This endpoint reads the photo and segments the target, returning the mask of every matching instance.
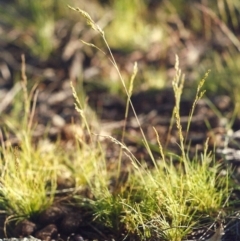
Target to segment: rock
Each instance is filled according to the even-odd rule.
[[[40,214],[39,221],[40,223],[45,225],[57,222],[58,221],[62,218],[63,218],[64,214],[64,212],[61,207],[55,206],[51,206]]]
[[[35,236],[38,240],[39,239],[46,241],[49,241],[53,239],[56,239],[58,235],[58,230],[56,226],[57,225],[51,224],[48,225],[42,229],[37,232],[36,232]]]
[[[72,237],[72,241],[84,241],[83,237],[81,235],[77,234]]]
[[[18,237],[25,237],[31,235],[36,229],[36,224],[28,220],[22,220],[24,221],[19,222],[16,226],[14,230],[14,234]]]
[[[80,218],[78,213],[74,213],[72,214],[71,214],[65,217],[64,218],[61,223],[60,228],[61,226],[61,230],[59,230],[65,234],[69,234],[77,232],[76,231],[79,227],[81,220],[81,218]]]

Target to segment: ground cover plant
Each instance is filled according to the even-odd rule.
[[[40,89],[47,83],[39,78],[39,88],[27,77],[28,65],[22,56],[21,83],[21,90],[9,97],[13,104],[8,110],[9,103],[0,106],[7,113],[3,115],[1,138],[1,169],[0,204],[1,208],[2,236],[27,236],[32,235],[42,240],[56,239],[120,240],[203,240],[209,235],[215,235],[215,240],[238,240],[238,213],[233,213],[238,208],[238,172],[230,168],[233,157],[224,159],[216,153],[224,154],[228,146],[237,148],[236,138],[230,132],[232,126],[238,126],[237,109],[238,111],[237,92],[233,95],[233,107],[222,97],[226,106],[219,105],[219,99],[210,98],[204,101],[205,85],[211,94],[213,85],[207,85],[212,74],[205,70],[200,72],[204,77],[196,83],[189,84],[179,67],[179,58],[175,55],[174,75],[171,79],[171,87],[167,91],[166,96],[158,90],[151,91],[149,96],[145,93],[135,94],[136,89],[140,90],[147,87],[138,83],[138,77],[142,70],[140,65],[135,64],[126,73],[121,71],[107,40],[109,35],[95,22],[89,14],[79,8],[69,7],[77,17],[79,12],[87,22],[97,35],[87,30],[89,36],[100,36],[106,46],[89,38],[84,38],[81,47],[86,50],[86,54],[95,54],[104,64],[106,60],[112,65],[109,78],[120,79],[119,83],[107,86],[112,94],[105,95],[106,87],[85,89],[86,83],[76,80],[72,64],[70,74],[73,81],[63,85],[64,91],[56,97],[53,90],[48,96]],[[48,121],[38,119],[48,103],[58,109],[58,98],[66,101],[73,109],[75,101],[75,114],[71,114],[68,125],[61,116],[68,118],[68,109],[61,110],[61,115],[50,115],[55,128]],[[120,121],[103,123],[97,113],[115,113],[117,108],[120,113]],[[196,5],[204,13],[203,17],[218,18],[202,5]],[[163,6],[172,14],[175,7],[166,0]],[[122,10],[129,2],[123,1],[112,7]],[[142,108],[153,110],[149,113],[143,112],[139,114],[139,101]],[[235,5],[230,1],[225,3],[230,9],[235,9]],[[50,69],[43,76],[50,76],[48,81],[53,81]],[[230,15],[234,23],[232,29],[237,28],[238,24],[234,19],[234,15]],[[119,42],[128,44],[127,36]],[[182,97],[186,88],[188,101]],[[141,11],[130,6],[128,11]],[[47,49],[43,59],[53,50]],[[103,94],[103,98],[96,98],[96,93]],[[118,93],[121,97],[113,99],[113,94]],[[217,23],[224,25],[229,19],[222,21]],[[237,91],[238,86],[233,77],[234,86]],[[220,132],[220,141],[218,131],[227,131],[226,135]],[[195,85],[195,92],[188,89]],[[233,63],[232,67],[237,73],[237,68]],[[93,109],[93,105],[98,109],[96,114]],[[159,114],[167,118],[159,119]],[[222,1],[218,1],[219,10],[221,5]],[[220,69],[225,71],[221,62]],[[165,22],[164,28],[169,29]],[[90,103],[95,97],[95,103]],[[42,105],[46,98],[48,102]],[[207,132],[202,137],[201,132]],[[233,43],[238,44],[232,37]],[[144,101],[140,102],[139,95]],[[138,6],[145,6],[143,2]],[[133,24],[131,16],[129,22]],[[231,62],[226,61],[229,67]],[[193,26],[199,31],[198,26]],[[154,93],[159,93],[155,98]]]
[[[192,227],[200,221],[202,217],[210,215],[213,221],[229,196],[228,177],[219,175],[219,165],[215,164],[213,158],[208,152],[207,141],[202,157],[197,155],[194,160],[190,160],[184,146],[184,140],[178,107],[184,82],[181,73],[176,63],[176,76],[173,81],[173,86],[176,99],[176,104],[173,114],[179,131],[181,155],[177,156],[179,167],[175,166],[171,158],[167,161],[156,131],[156,136],[159,146],[160,161],[153,157],[154,168],[150,169],[138,161],[127,147],[122,143],[109,136],[107,137],[120,146],[122,150],[129,156],[129,173],[130,177],[123,181],[121,175],[121,159],[118,160],[118,171],[114,173],[108,170],[103,150],[99,148],[97,142],[93,140],[89,122],[86,117],[86,111],[73,88],[73,93],[76,100],[76,108],[83,120],[83,125],[90,137],[90,143],[83,139],[80,142],[81,146],[75,146],[75,155],[63,157],[54,153],[60,151],[54,148],[46,153],[31,145],[31,133],[29,127],[30,123],[28,117],[31,113],[30,109],[25,109],[24,128],[20,131],[12,130],[24,136],[19,138],[21,144],[18,151],[10,148],[3,149],[1,200],[2,206],[8,214],[14,213],[9,217],[19,219],[32,218],[52,204],[54,195],[56,191],[56,176],[63,174],[61,163],[67,166],[75,179],[76,190],[71,188],[70,192],[89,188],[92,197],[89,201],[81,194],[75,193],[74,198],[78,201],[74,204],[91,210],[96,225],[104,224],[104,228],[108,228],[119,238],[125,239],[129,236],[138,239],[148,239],[161,238],[165,240],[182,240],[190,231]],[[26,78],[23,87],[26,99],[23,103],[23,108],[29,108],[29,102],[26,87]],[[201,88],[205,79],[200,82],[196,98],[193,107],[202,95]],[[110,180],[111,175],[118,177],[117,183],[111,187]],[[145,138],[145,143],[150,155],[153,156]],[[49,166],[45,164],[46,159]],[[29,198],[27,192],[31,193]],[[13,185],[13,177],[15,186]]]

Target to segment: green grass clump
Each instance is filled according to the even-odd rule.
[[[184,84],[184,78],[178,66],[178,57],[176,60],[176,75],[172,83],[176,101],[173,113],[171,130],[175,122],[178,131],[180,155],[170,155],[170,159],[166,157],[156,131],[156,139],[158,140],[160,157],[157,159],[153,156],[149,145],[139,122],[130,98],[133,86],[133,80],[129,90],[128,90],[112,55],[103,31],[91,18],[87,13],[80,9],[71,8],[81,13],[91,27],[100,33],[109,51],[111,57],[111,61],[116,69],[124,89],[128,98],[127,111],[128,106],[132,108],[139,126],[143,138],[143,142],[146,147],[154,165],[153,169],[148,168],[142,164],[132,155],[130,150],[121,142],[109,137],[112,141],[121,146],[122,150],[129,158],[131,169],[129,176],[122,184],[120,189],[112,190],[109,181],[110,172],[107,176],[108,170],[98,172],[93,179],[89,178],[90,188],[93,198],[91,205],[95,221],[100,224],[104,223],[109,228],[116,234],[123,234],[133,236],[141,240],[147,240],[153,238],[160,238],[163,240],[180,241],[190,232],[193,227],[199,226],[201,222],[204,218],[208,218],[212,221],[216,220],[222,207],[229,196],[228,176],[220,176],[220,165],[214,162],[214,158],[208,152],[208,142],[206,141],[204,152],[196,155],[195,159],[190,159],[188,155],[184,136],[181,124],[180,109],[180,102]],[[195,106],[204,93],[201,89],[208,74],[199,83],[189,117],[187,131],[188,133]],[[117,174],[118,180],[121,179],[121,169],[119,168]],[[84,112],[79,111],[84,119]],[[119,158],[119,166],[121,167],[121,158]]]
[[[7,213],[12,215],[17,219],[34,217],[53,203],[54,195],[56,188],[56,176],[55,163],[56,161],[54,155],[48,156],[45,155],[36,150],[32,147],[26,145],[30,143],[21,143],[21,149],[17,149],[7,148],[2,150],[1,167],[1,174],[0,178],[1,182],[0,191],[0,202],[1,208],[7,211]]]
[[[25,75],[25,66],[24,57],[22,57],[23,62],[22,69],[22,91],[21,100],[17,99],[17,108],[13,108],[14,112],[15,112],[12,119],[6,116],[3,117],[5,128],[1,133],[1,136],[5,132],[7,138],[5,142],[1,138],[0,175],[0,204],[1,208],[14,218],[19,219],[33,217],[38,213],[45,209],[53,203],[56,186],[57,169],[56,166],[57,162],[54,150],[48,151],[41,146],[34,146],[33,137],[32,138],[34,128],[32,119],[36,101],[36,99],[31,91],[30,94],[27,89],[27,79]],[[16,145],[15,149],[11,144],[11,138],[9,133],[7,132],[14,133],[16,140]],[[14,117],[15,115],[22,118],[20,120]],[[30,106],[31,100],[33,103],[31,108]]]

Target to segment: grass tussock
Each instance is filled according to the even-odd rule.
[[[18,145],[15,147],[10,145],[1,138],[1,154],[0,191],[0,202],[1,208],[18,219],[35,216],[38,213],[45,209],[53,203],[56,186],[57,169],[56,167],[57,161],[55,157],[54,150],[48,151],[42,149],[41,146],[35,147],[33,144],[32,130],[33,126],[32,117],[36,100],[33,92],[28,93],[27,86],[27,79],[25,73],[25,68],[24,57],[22,57],[23,62],[22,69],[22,97],[20,101],[21,104],[15,110],[18,116],[22,116],[22,120],[18,121],[14,118],[5,121],[6,130],[4,130],[5,134],[8,131],[16,135]],[[33,98],[33,104],[30,108],[30,103]],[[1,137],[3,133],[1,130]]]
[[[162,145],[159,140],[158,134],[156,133],[159,145],[159,157],[157,160],[153,155],[143,131],[142,132],[143,141],[151,157],[154,164],[154,169],[148,169],[135,158],[124,144],[110,137],[115,143],[121,146],[123,153],[127,154],[132,167],[127,179],[122,184],[122,188],[114,191],[110,190],[109,177],[110,173],[106,175],[107,169],[103,173],[98,171],[93,179],[89,178],[90,187],[93,197],[91,205],[94,215],[94,220],[99,223],[103,223],[109,228],[120,234],[125,231],[126,235],[135,235],[142,240],[154,238],[161,238],[165,240],[181,240],[190,232],[191,228],[199,225],[201,220],[206,217],[210,217],[213,222],[227,198],[229,194],[228,181],[228,177],[219,175],[220,166],[214,162],[214,158],[208,151],[208,142],[205,143],[204,153],[200,154],[196,154],[195,158],[190,160],[186,149],[185,140],[181,124],[180,109],[180,102],[184,84],[184,78],[178,66],[178,57],[176,60],[176,75],[172,83],[176,102],[173,112],[173,119],[172,123],[176,125],[178,130],[179,146],[181,153],[177,158],[177,163],[173,161],[177,157],[173,156],[169,158],[165,156]],[[81,14],[92,28],[100,33],[109,50],[112,57],[111,61],[114,65],[119,75],[128,98],[128,105],[135,110],[131,103],[130,93],[126,87],[123,79],[109,48],[102,29],[94,23],[90,16],[82,10],[71,8]],[[201,90],[207,76],[207,74],[198,86],[195,99],[189,117],[189,128],[194,109],[199,99],[203,96],[204,92]],[[80,113],[84,120],[84,113],[81,109]],[[117,173],[118,178],[122,173]],[[104,163],[103,167],[107,168]]]

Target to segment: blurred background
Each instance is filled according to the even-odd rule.
[[[41,122],[45,124],[51,119],[56,126],[62,126],[72,118],[73,101],[69,80],[73,81],[78,93],[89,96],[89,102],[103,110],[102,105],[108,106],[110,111],[112,105],[124,111],[123,89],[117,73],[109,60],[109,54],[100,35],[88,27],[80,14],[71,10],[66,6],[78,7],[88,12],[100,27],[104,30],[106,38],[127,84],[130,79],[133,69],[134,62],[138,62],[138,72],[134,86],[134,94],[151,88],[162,89],[170,87],[175,71],[175,55],[179,56],[180,66],[185,76],[186,88],[183,94],[190,98],[194,96],[192,89],[195,88],[206,72],[212,69],[205,85],[207,96],[221,95],[231,99],[235,109],[239,109],[240,89],[240,1],[234,0],[138,0],[71,0],[67,1],[59,0],[40,1],[36,0],[0,0],[0,113],[18,116],[22,104],[21,95],[18,83],[21,79],[21,55],[25,54],[26,74],[28,81],[28,88],[32,89],[34,85],[38,86],[38,97],[36,113],[36,118],[42,117]],[[80,40],[94,44],[106,53],[105,55],[96,49],[83,44]],[[115,112],[108,111],[109,118],[120,119]],[[14,108],[11,103],[14,98],[15,102]]]

